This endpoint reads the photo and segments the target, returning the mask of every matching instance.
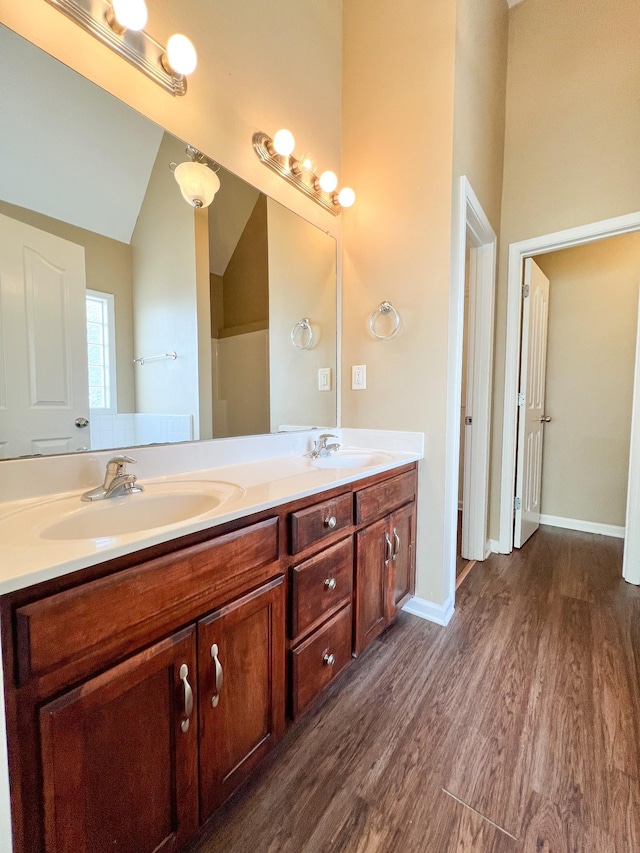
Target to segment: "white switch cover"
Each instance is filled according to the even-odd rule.
[[[356,365],[352,367],[352,390],[366,390],[366,365]]]
[[[325,368],[318,368],[318,391],[331,391],[331,367]]]

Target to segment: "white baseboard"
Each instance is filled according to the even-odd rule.
[[[453,600],[450,597],[443,605],[438,605],[430,601],[413,596],[404,606],[403,610],[409,613],[442,626],[447,626],[452,617],[454,612]]]
[[[490,539],[488,543],[488,547],[491,553],[495,553],[497,554],[501,553],[500,550],[500,544],[498,540]]]
[[[588,521],[541,514],[539,523],[551,526],[584,532],[625,539],[625,527]]]

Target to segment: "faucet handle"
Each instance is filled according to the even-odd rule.
[[[110,472],[124,472],[126,469],[126,465],[130,463],[135,465],[136,460],[126,455],[120,455],[111,458],[107,464],[107,470]]]
[[[326,440],[332,438],[337,438],[337,436],[333,434],[325,433],[324,433],[319,436],[319,439],[323,440],[322,439]]]

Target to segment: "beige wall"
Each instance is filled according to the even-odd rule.
[[[297,137],[297,152],[312,149],[322,167],[340,171],[341,127],[341,1],[306,3],[303,15],[298,0],[274,0],[270,3],[223,3],[219,0],[183,0],[179,3],[157,0],[149,5],[148,33],[165,45],[172,32],[183,32],[193,39],[198,51],[198,69],[189,80],[187,96],[174,98],[42,0],[23,0],[19,3],[2,3],[0,20],[179,137],[198,147],[231,171],[332,233],[339,235],[341,220],[326,212],[261,164],[250,145],[253,133],[260,129],[272,134],[280,127],[289,127]]]
[[[165,133],[162,141],[132,238],[134,327],[134,345],[136,358],[177,351],[178,359],[157,361],[135,366],[136,413],[193,415],[195,436],[199,437],[199,409],[198,338],[195,217],[198,212],[184,203],[168,164],[176,159],[183,147],[179,141]],[[208,258],[205,269],[207,291],[209,280]],[[210,331],[206,344],[210,363]],[[206,315],[210,319],[210,309],[207,302]],[[209,397],[211,393],[211,379],[209,375]],[[208,246],[208,228],[205,235]]]
[[[480,3],[450,0],[390,2],[368,3],[363,0],[345,0],[343,67],[344,170],[358,193],[357,205],[344,216],[343,367],[343,425],[348,426],[417,430],[426,432],[426,452],[420,478],[416,595],[438,603],[444,602],[444,500],[447,429],[447,367],[452,200],[453,178],[466,173],[496,229],[499,221],[504,117],[503,98],[506,61],[506,14],[502,0]],[[388,342],[375,341],[366,330],[370,313],[385,299],[390,299],[402,316],[401,335]],[[367,391],[351,391],[348,380],[352,364],[367,364]]]
[[[443,597],[444,462],[446,430],[447,365],[454,86],[456,0],[406,0],[401,4],[385,0],[373,4],[364,0],[344,0],[344,57],[343,76],[344,170],[358,194],[357,204],[344,215],[343,360],[342,422],[345,426],[425,431],[426,457],[421,466],[417,559],[417,596],[441,603]],[[401,333],[390,341],[376,341],[368,332],[369,316],[385,298],[391,300],[403,319]],[[349,378],[352,364],[367,365],[367,390],[351,392]]]
[[[234,250],[223,276],[223,304],[224,330],[232,330],[236,334],[246,331],[245,327],[252,326],[252,330],[269,329],[269,283],[267,221],[267,199],[262,193],[258,199]]]
[[[454,176],[466,175],[496,233],[500,226],[504,146],[508,29],[508,7],[505,0],[458,0],[457,5],[455,72],[455,99],[453,165]]]
[[[497,298],[490,536],[498,538],[504,380],[507,254],[509,243],[640,210],[640,111],[637,104],[640,87],[640,32],[637,3],[632,0],[608,0],[607,4],[581,0],[527,0],[510,10],[507,109],[499,284]]]
[[[336,247],[335,240],[278,203],[267,199],[269,286],[269,362],[272,366],[269,378],[270,415],[271,431],[277,431],[284,426],[308,426],[331,427],[336,424],[336,396],[334,392],[336,377]],[[291,330],[301,318],[309,318],[314,336],[313,346],[306,350],[295,349],[290,338]],[[318,390],[318,368],[331,368],[332,386],[329,392]]]
[[[8,216],[82,246],[85,250],[86,284],[88,289],[114,294],[115,323],[116,327],[117,406],[119,412],[134,412],[133,330],[132,321],[131,252],[129,245],[26,209],[0,201],[0,213]]]
[[[550,299],[547,360],[546,411],[554,419],[545,429],[543,459],[542,510],[544,514],[600,523],[624,526],[625,520],[640,267],[640,234],[635,233],[536,257],[536,261],[550,280]]]

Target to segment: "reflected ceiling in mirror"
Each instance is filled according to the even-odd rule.
[[[184,202],[169,165],[187,160],[185,144],[1,25],[0,62],[3,76],[0,111],[4,118],[0,151],[0,459],[260,433],[314,426],[330,427],[336,424],[336,246],[333,238],[225,170],[218,170],[221,186],[211,206],[197,211]],[[309,318],[314,343],[307,350],[298,347],[290,332],[302,318]]]

